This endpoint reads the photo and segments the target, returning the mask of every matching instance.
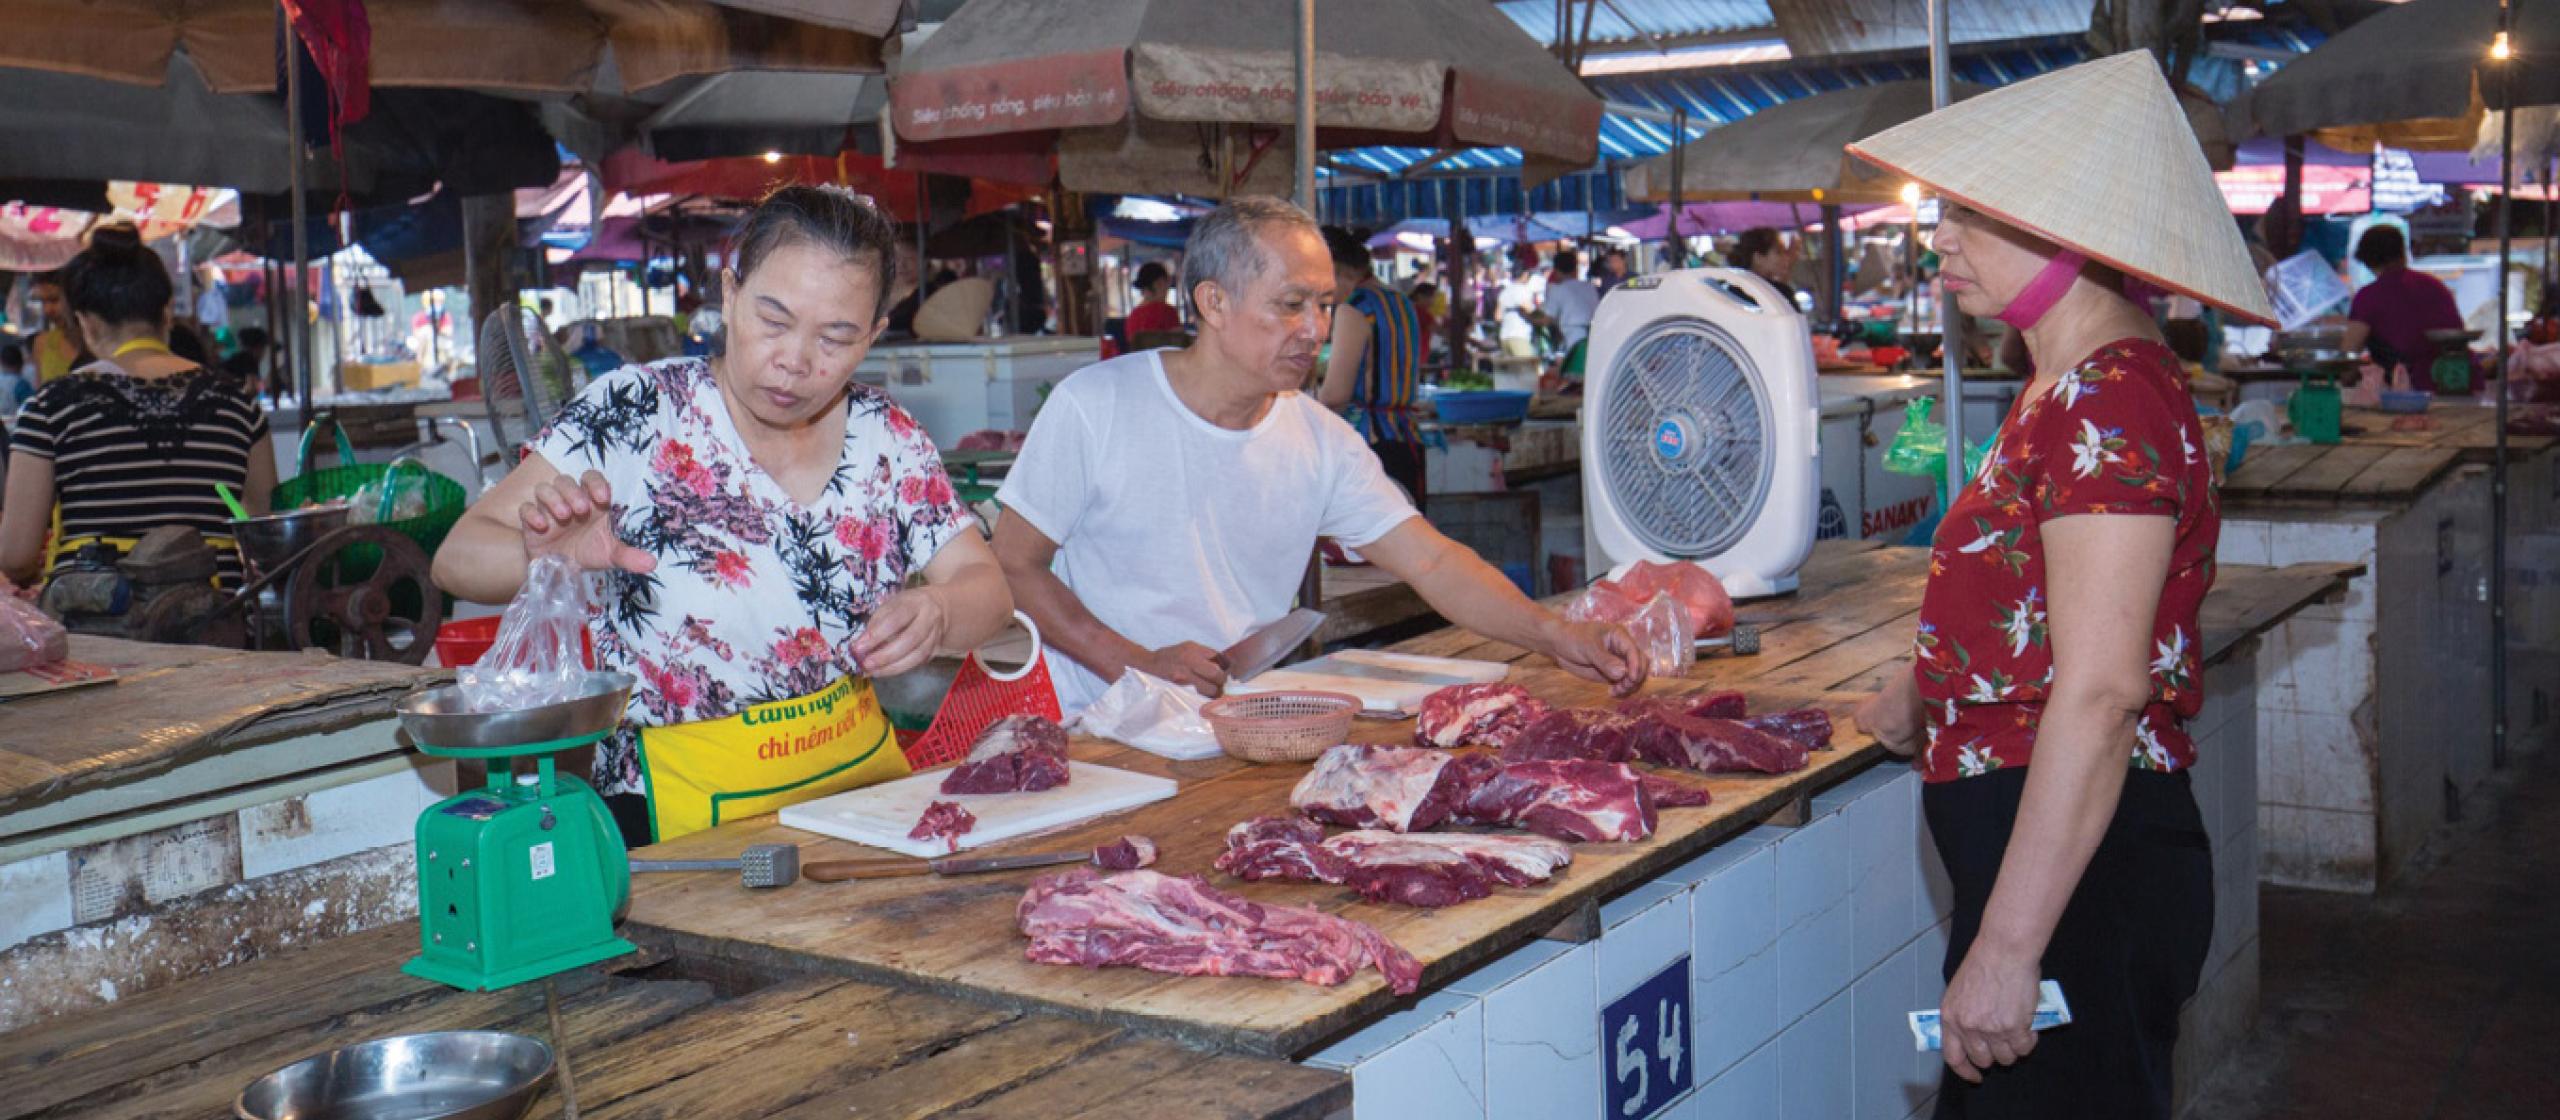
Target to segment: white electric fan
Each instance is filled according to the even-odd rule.
[[[1738,600],[1792,592],[1816,535],[1819,499],[1819,397],[1807,321],[1771,284],[1744,270],[1706,268],[1641,277],[1613,289],[1596,311],[1591,329],[1582,420],[1582,448],[1590,570],[1618,575],[1638,561],[1698,563],[1712,572]]]

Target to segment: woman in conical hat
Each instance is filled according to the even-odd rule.
[[[2266,294],[2184,116],[2151,55],[2136,52],[2087,63],[1973,98],[1851,145],[1849,151],[1934,191],[1944,207],[1934,242],[1946,291],[1968,315],[1998,318],[2023,334],[2037,373],[1999,429],[1987,462],[1951,504],[1935,538],[1912,670],[1859,709],[1859,725],[1894,750],[1917,754],[1930,830],[1952,881],[1955,908],[1940,1025],[1947,1074],[1938,1116],[2168,1118],[2178,1009],[2196,987],[2212,933],[2212,859],[2186,771],[2200,762],[2186,723],[2201,705],[2199,605],[2211,583],[2220,520],[2201,428],[2179,364],[2149,314],[2122,294],[2130,281],[2186,294],[2252,321],[2272,318]],[[2058,980],[2073,1025],[2041,1035],[2031,1029],[2042,979]]]

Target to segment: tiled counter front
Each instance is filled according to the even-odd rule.
[[[1806,825],[1754,828],[1602,908],[1602,937],[1586,944],[1535,941],[1307,1058],[1309,1064],[1349,1072],[1355,1085],[1350,1120],[1602,1120],[1607,1085],[1619,1081],[1617,1120],[1643,1117],[1904,1120],[1932,1109],[1942,1067],[1936,1054],[1915,1051],[1906,1014],[1939,1005],[1951,898],[1920,811],[1920,782],[1909,769],[1878,765],[1815,797]],[[2180,1098],[2249,1029],[2258,994],[2254,664],[2240,656],[2207,672],[2208,705],[2195,725],[2202,756],[2194,786],[2216,852],[2216,936],[2199,994],[2186,1011],[2178,1060]],[[1627,1038],[1601,1027],[1602,1008],[1685,958],[1691,997],[1679,1037],[1688,1088],[1676,1095],[1652,1094],[1632,1113],[1622,1106],[1640,1077],[1652,1091],[1665,1082],[1659,1019]]]

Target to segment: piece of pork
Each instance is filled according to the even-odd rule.
[[[944,794],[976,794],[1041,791],[1069,783],[1068,734],[1057,722],[1036,715],[1014,715],[998,720],[981,733],[965,759],[947,774],[939,789]]]
[[[1345,744],[1328,749],[1290,793],[1291,806],[1312,819],[1351,828],[1376,828],[1402,832],[1426,830],[1446,818],[1463,792],[1448,769],[1452,754],[1436,750]]]
[[[1457,685],[1441,689],[1427,696],[1420,706],[1415,729],[1415,745],[1448,749],[1470,746],[1505,747],[1516,738],[1527,725],[1547,713],[1547,705],[1518,686],[1498,683]]]
[[[1144,869],[1104,875],[1081,867],[1035,880],[1017,906],[1017,927],[1030,940],[1024,955],[1035,962],[1088,967],[1127,966],[1180,975],[1250,976],[1301,980],[1328,986],[1339,985],[1365,967],[1377,967],[1394,993],[1407,995],[1418,987],[1421,964],[1370,926],[1307,908],[1262,904],[1215,889],[1196,877],[1177,878]]]

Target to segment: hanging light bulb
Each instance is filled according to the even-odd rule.
[[[2493,60],[2504,62],[2512,58],[2513,53],[2508,31],[2501,30],[2495,34],[2489,53]]]
[[[1915,182],[1906,182],[1900,189],[1900,198],[1905,205],[1916,208],[1921,200],[1922,192],[1920,185]]]
[[[782,158],[782,154],[778,151],[768,151],[763,154],[763,160],[769,164],[777,164]]]

